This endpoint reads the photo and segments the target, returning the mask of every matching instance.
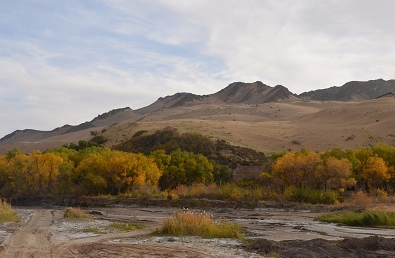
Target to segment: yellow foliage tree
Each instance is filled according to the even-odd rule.
[[[391,177],[391,176],[388,172],[388,168],[385,163],[385,161],[381,158],[377,156],[373,156],[368,158],[366,164],[363,168],[362,175],[363,178],[367,181],[370,188],[379,188],[383,187],[386,183]]]
[[[320,180],[318,180],[321,176],[323,169],[323,162],[321,159],[319,154],[315,152],[309,151],[306,153],[302,153],[296,156],[296,163],[301,173],[302,186],[308,188],[314,189],[320,187]]]
[[[142,154],[127,153],[119,151],[114,151],[109,149],[105,149],[99,152],[86,154],[81,160],[75,171],[75,179],[78,184],[82,184],[88,193],[91,194],[112,193],[114,194],[127,192],[131,192],[133,188],[147,185],[156,186],[162,173],[152,159],[147,157]]]
[[[278,178],[281,183],[280,189],[281,187],[284,191],[286,187],[291,186],[295,186],[300,185],[302,175],[296,163],[296,154],[294,153],[288,153],[283,156],[277,159],[275,163],[273,164],[272,169],[273,177]]]
[[[340,190],[346,188],[344,187],[355,185],[355,179],[350,177],[352,173],[352,164],[348,159],[344,158],[339,159],[334,157],[329,157],[326,161],[326,165],[323,173],[322,178],[325,184],[325,189],[333,189]]]

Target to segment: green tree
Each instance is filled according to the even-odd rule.
[[[197,183],[212,183],[214,179],[213,173],[214,169],[213,165],[207,158],[200,154],[195,154],[191,152],[183,151],[177,149],[170,154],[170,162],[165,170],[164,170],[159,182],[161,189],[172,189],[180,185],[191,185]]]

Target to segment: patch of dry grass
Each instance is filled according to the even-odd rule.
[[[379,206],[377,207],[368,209],[365,211],[357,211],[359,212],[352,211],[336,213],[330,213],[322,215],[316,218],[316,220],[332,223],[337,223],[350,226],[373,227],[378,227],[395,228],[395,208],[386,206]]]
[[[214,221],[212,214],[205,212],[201,212],[181,211],[179,212],[175,212],[171,218],[167,218],[164,222],[162,227],[154,232],[154,234],[162,235],[183,236],[198,236],[208,238],[224,238],[245,239],[241,228],[238,224],[234,223]]]
[[[20,221],[20,219],[17,215],[12,209],[10,204],[3,202],[4,203],[0,203],[0,223],[9,222],[16,222]]]
[[[64,209],[64,218],[79,219],[91,219],[91,216],[87,214],[81,209],[79,208],[68,207]]]

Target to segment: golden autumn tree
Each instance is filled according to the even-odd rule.
[[[294,153],[288,153],[283,156],[277,159],[275,163],[273,164],[272,169],[273,176],[278,179],[279,187],[284,191],[286,187],[293,186],[300,186],[302,174],[296,163],[296,154]]]
[[[162,172],[157,166],[153,159],[146,156],[142,154],[126,153],[129,163],[127,174],[126,172],[127,177],[131,183],[127,187],[126,191],[130,191],[132,187],[142,187],[146,185],[155,186],[158,184],[159,179],[162,174]]]
[[[325,187],[325,190],[329,189],[344,190],[348,186],[355,185],[355,179],[351,178],[352,172],[352,164],[348,159],[344,158],[339,159],[334,157],[329,157],[326,161],[324,170],[322,174],[321,179],[324,183]]]
[[[51,153],[42,154],[38,151],[34,151],[27,155],[19,153],[15,155],[6,155],[7,165],[6,167],[2,169],[2,176],[6,183],[4,183],[3,190],[10,195],[19,195],[23,194],[25,195],[30,193],[39,194],[57,193],[57,189],[59,176],[63,167],[62,165],[64,162],[63,158]]]
[[[63,164],[65,161],[63,158],[52,153],[45,153],[47,154],[42,154],[39,158],[40,168],[39,166],[39,171],[41,178],[41,188],[42,190],[43,188],[46,193],[53,193],[55,192],[59,182],[58,180],[60,175],[62,172],[62,168],[64,168]]]
[[[75,182],[79,185],[83,187],[84,191],[89,194],[102,194],[106,193],[107,182],[103,176],[105,175],[105,169],[106,161],[103,156],[98,153],[90,153],[86,155],[79,163],[75,170],[74,177]]]
[[[29,192],[29,183],[27,178],[29,163],[28,156],[24,154],[20,154],[13,157],[8,163],[8,165],[4,172],[7,179],[7,184],[6,190],[7,195],[12,196],[18,196],[24,193]]]
[[[0,188],[1,190],[0,195],[3,196],[4,196],[4,192],[5,192],[9,182],[9,179],[7,174],[7,170],[9,166],[9,158],[8,160],[6,156],[0,156]]]
[[[132,184],[132,178],[128,176],[128,171],[131,166],[130,164],[131,160],[125,155],[114,155],[108,159],[105,165],[107,170],[109,171],[108,176],[107,176],[112,183],[111,188],[111,192],[114,194],[119,194],[125,192],[127,188],[129,188]]]
[[[309,151],[305,152],[307,153],[301,153],[296,156],[296,164],[301,172],[301,176],[302,186],[306,188],[314,189],[318,187],[320,187],[320,183],[318,179],[321,175],[323,170],[323,162],[321,159],[319,154],[315,152]]]
[[[104,148],[99,151],[85,154],[81,159],[75,170],[74,177],[74,181],[79,185],[83,186],[86,192],[90,194],[116,194],[130,192],[135,188],[141,187],[147,185],[156,186],[162,173],[152,159],[141,154],[129,153],[119,151],[115,151]]]
[[[273,176],[276,182],[282,182],[283,188],[285,188],[289,186],[293,186],[297,188],[307,188],[314,189],[320,187],[321,182],[319,179],[323,170],[323,162],[321,159],[319,154],[311,151],[304,151],[306,152],[294,153],[288,153],[281,157],[276,160],[272,167]]]
[[[372,188],[376,189],[378,188],[382,188],[391,177],[391,176],[388,172],[388,168],[385,163],[385,161],[381,158],[377,156],[373,156],[368,158],[365,166],[363,167],[362,176],[368,183],[369,187]]]

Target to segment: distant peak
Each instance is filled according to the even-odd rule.
[[[122,108],[114,109],[110,111],[99,115],[91,121],[94,122],[92,121],[102,120],[115,115],[119,113],[121,113],[128,110],[133,110],[129,107],[124,107],[126,108]]]
[[[279,85],[272,87],[265,84],[260,81],[250,83],[240,82],[235,82],[230,84],[225,88],[218,92],[212,95],[221,100],[227,103],[245,103],[256,104],[277,101],[281,101],[289,99],[297,99],[297,96],[290,92],[285,86]]]
[[[301,98],[307,99],[323,101],[340,101],[361,100],[365,100],[377,98],[387,95],[387,93],[391,92],[395,92],[395,80],[391,80],[375,79],[376,80],[362,81],[352,81],[348,82],[341,86],[311,91],[300,94]]]

